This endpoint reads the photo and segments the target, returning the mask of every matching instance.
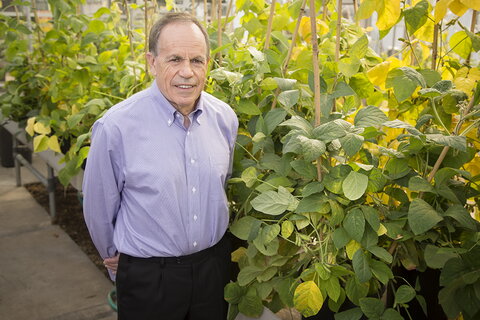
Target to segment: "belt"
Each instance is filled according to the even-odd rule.
[[[120,255],[120,259],[124,259],[130,262],[140,262],[157,263],[163,265],[167,264],[186,265],[197,263],[203,260],[207,257],[213,255],[218,248],[225,242],[226,236],[224,235],[222,239],[218,243],[213,246],[195,253],[183,256],[173,257],[136,257],[132,256],[122,253]]]

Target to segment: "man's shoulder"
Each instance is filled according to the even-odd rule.
[[[209,109],[215,111],[213,112],[225,113],[231,116],[236,118],[236,115],[231,106],[225,102],[208,93],[204,91],[203,93],[202,91],[202,98],[204,101],[204,106]]]

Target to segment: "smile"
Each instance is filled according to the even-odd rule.
[[[192,85],[176,85],[176,87],[183,89],[189,89],[195,87]]]

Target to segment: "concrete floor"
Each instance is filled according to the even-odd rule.
[[[113,286],[63,230],[50,223],[49,215],[32,197],[24,187],[16,187],[15,169],[0,167],[0,258],[0,317],[3,320],[112,320],[118,318],[107,302],[107,295]],[[22,168],[22,183],[39,181],[26,168]],[[46,165],[34,154],[33,161],[34,166],[45,173]]]

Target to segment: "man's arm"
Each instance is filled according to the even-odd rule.
[[[96,122],[93,128],[92,137],[92,142],[87,159],[87,163],[84,175],[83,188],[84,197],[83,202],[83,208],[85,221],[92,239],[100,255],[104,259],[116,256],[117,250],[113,242],[113,235],[115,223],[120,203],[120,195],[123,182],[122,171],[120,165],[121,161],[116,154],[115,141],[112,141],[112,135],[105,127],[103,123]]]

